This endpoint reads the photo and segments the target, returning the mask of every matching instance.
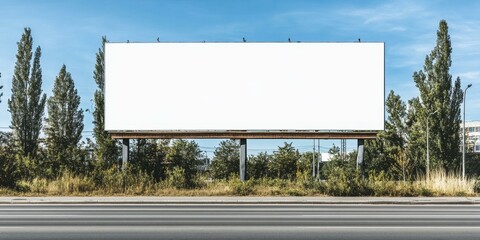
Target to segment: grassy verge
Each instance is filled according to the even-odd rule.
[[[471,196],[476,194],[476,191],[480,190],[480,189],[476,189],[478,184],[480,181],[474,179],[470,179],[462,180],[460,173],[447,173],[444,171],[439,170],[435,170],[430,173],[430,179],[428,180],[423,176],[420,178],[423,179],[415,184],[419,185],[416,187],[426,189],[438,195],[453,196]]]
[[[195,179],[193,187],[185,187],[184,179],[174,174],[163,181],[155,182],[147,175],[143,174],[129,175],[120,173],[110,174],[99,179],[74,176],[68,173],[54,180],[40,179],[34,179],[30,181],[18,181],[16,189],[0,189],[0,195],[7,196],[105,196],[137,196],[141,195],[156,196],[400,196],[477,196],[479,182],[471,179],[464,181],[456,174],[447,174],[443,171],[433,171],[429,181],[420,176],[418,181],[390,181],[381,173],[364,178],[358,175],[352,176],[345,175],[340,172],[326,181],[314,181],[304,178],[300,180],[264,179],[249,180],[243,183],[234,176],[227,180],[216,180],[212,181],[200,176]]]

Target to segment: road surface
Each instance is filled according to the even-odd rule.
[[[480,205],[344,205],[281,204],[114,204],[4,204],[0,206],[0,239],[149,239],[322,239],[480,239]]]

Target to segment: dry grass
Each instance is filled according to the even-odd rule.
[[[178,187],[167,181],[156,183],[146,175],[130,176],[123,178],[115,175],[103,178],[100,184],[94,182],[91,178],[74,176],[67,173],[54,180],[38,179],[17,182],[17,190],[5,189],[0,189],[0,195],[7,196],[136,196],[140,195],[151,196],[243,196],[247,195],[254,196],[322,196],[329,195],[334,196],[345,195],[337,190],[339,182],[318,182],[308,181],[304,179],[295,181],[290,180],[268,179],[250,180],[246,182],[242,182],[236,177],[226,180],[210,181],[199,176],[195,188]],[[366,196],[475,196],[475,180],[469,179],[462,181],[459,173],[447,173],[442,170],[433,170],[429,182],[422,176],[418,176],[419,181],[405,182],[390,181],[381,176],[370,176],[369,180],[359,183],[354,188],[359,191],[355,195]]]
[[[416,184],[420,187],[430,190],[434,195],[441,196],[462,196],[469,195],[467,196],[475,195],[474,188],[476,180],[472,179],[468,179],[462,180],[461,174],[458,172],[452,172],[448,173],[442,169],[436,169],[430,172],[430,178],[428,181],[425,176],[419,176],[420,181],[417,181]]]

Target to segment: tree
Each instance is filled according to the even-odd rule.
[[[216,179],[227,179],[230,175],[234,174],[239,175],[239,163],[240,147],[239,143],[234,140],[226,140],[220,142],[219,147],[215,148],[214,155],[211,165],[211,169],[212,177]],[[247,169],[248,172],[248,166]]]
[[[333,143],[332,148],[331,147],[328,151],[329,154],[335,155],[339,155],[340,153],[340,148],[334,144]]]
[[[403,180],[406,181],[407,170],[411,169],[406,157],[407,140],[407,133],[406,120],[407,112],[405,103],[402,101],[400,96],[395,94],[396,93],[391,89],[386,101],[386,110],[388,114],[387,120],[385,123],[385,131],[381,134],[385,142],[384,144],[385,148],[385,158],[390,164],[389,169],[383,169],[397,179],[401,175]]]
[[[197,143],[193,141],[188,141],[180,139],[174,141],[169,149],[166,157],[166,161],[168,165],[169,170],[171,171],[175,168],[183,169],[184,176],[186,181],[187,187],[192,187],[194,184],[194,178],[198,171],[198,168],[202,163],[200,159],[201,157],[201,151]]]
[[[13,139],[12,133],[6,132],[0,132],[0,187],[7,187],[14,188],[18,179],[19,181],[19,175],[15,163],[15,153],[13,143]]]
[[[418,98],[414,98],[408,102],[408,111],[405,104],[397,94],[392,90],[389,94],[386,101],[386,111],[388,115],[385,125],[385,131],[379,132],[376,139],[367,141],[365,149],[365,156],[367,168],[376,172],[384,171],[390,178],[398,180],[400,179],[407,180],[413,179],[415,173],[425,172],[425,134],[419,121],[419,113],[421,106],[420,102]]]
[[[305,152],[300,155],[300,157],[295,165],[297,165],[296,174],[297,180],[301,179],[305,180],[309,180],[312,179],[312,161],[314,157],[317,161],[318,156],[316,152]],[[315,172],[317,167],[315,164]]]
[[[269,177],[268,165],[271,160],[272,157],[266,152],[261,152],[257,155],[253,155],[249,157],[247,166],[247,175],[254,179],[265,178]],[[238,166],[238,161],[237,164]]]
[[[383,131],[377,134],[376,138],[371,140],[365,141],[364,157],[365,159],[364,163],[365,165],[365,169],[372,170],[376,172],[385,171],[390,168],[390,162],[385,160],[385,144]]]
[[[408,101],[409,108],[407,112],[406,126],[407,130],[408,139],[408,143],[406,151],[406,156],[409,160],[413,167],[412,172],[421,173],[426,173],[426,130],[424,125],[422,121],[420,121],[422,111],[423,111],[421,103],[419,97],[416,97]]]
[[[78,164],[73,154],[79,143],[82,137],[82,132],[84,127],[83,120],[83,110],[79,108],[80,104],[80,98],[75,87],[71,74],[67,70],[64,64],[54,82],[53,94],[48,100],[48,116],[45,129],[48,154],[51,160],[54,160],[54,165],[61,168],[68,168],[73,172]]]
[[[93,131],[96,142],[97,143],[96,154],[99,160],[103,161],[106,168],[113,166],[117,161],[117,149],[116,142],[111,137],[105,130],[104,119],[104,86],[105,82],[104,73],[105,61],[104,57],[105,51],[105,44],[107,41],[105,35],[102,39],[102,46],[96,55],[96,63],[94,71],[94,79],[98,87],[94,95],[95,109],[93,113],[93,121],[94,127]]]
[[[338,146],[333,145],[329,152],[334,152],[331,157],[329,161],[324,163],[320,171],[321,179],[328,179],[333,173],[335,176],[337,169],[341,169],[343,173],[345,173],[348,175],[354,174],[354,172],[357,172],[356,164],[356,160],[357,152],[355,151],[348,153],[345,159],[340,152],[335,150]]]
[[[32,55],[32,44],[33,42],[30,28],[25,28],[20,41],[17,43],[18,47],[18,51],[16,57],[16,61],[12,83],[12,95],[8,102],[9,110],[11,114],[11,127],[13,130],[15,139],[22,155],[25,156],[35,157],[38,146],[38,140],[40,132],[42,128],[42,121],[46,99],[46,95],[42,93],[42,70],[40,66],[41,48],[37,46],[34,56],[32,68],[30,70]]]
[[[131,162],[135,167],[144,172],[148,174],[157,181],[165,177],[164,174],[164,170],[166,157],[169,150],[169,146],[170,140],[141,139],[139,139],[133,143],[131,154]]]
[[[294,143],[289,143],[285,142],[283,146],[279,146],[277,151],[273,155],[272,161],[270,162],[269,169],[274,176],[274,177],[284,179],[294,179],[296,175],[297,166],[297,162],[300,157],[300,153],[291,145]]]
[[[418,72],[414,72],[413,78],[420,93],[421,105],[419,108],[417,119],[426,130],[426,122],[428,117],[430,129],[430,147],[431,165],[434,167],[440,167],[449,170],[459,166],[460,126],[461,121],[460,114],[460,108],[463,98],[459,77],[458,76],[452,87],[452,77],[449,72],[451,64],[451,54],[452,50],[450,38],[448,31],[448,26],[446,20],[441,20],[438,28],[436,45],[429,55],[426,56],[423,69]]]

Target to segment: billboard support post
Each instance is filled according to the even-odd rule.
[[[364,139],[358,139],[357,142],[357,157],[356,166],[358,170],[359,168],[359,166],[362,173],[363,176],[363,172],[364,150]]]
[[[128,161],[129,161],[129,140],[128,138],[124,138],[123,140],[122,138],[122,164],[121,169],[124,170]]]
[[[240,164],[239,168],[240,172],[240,179],[243,183],[244,182],[247,180],[246,169],[247,171],[247,139],[240,139]]]

